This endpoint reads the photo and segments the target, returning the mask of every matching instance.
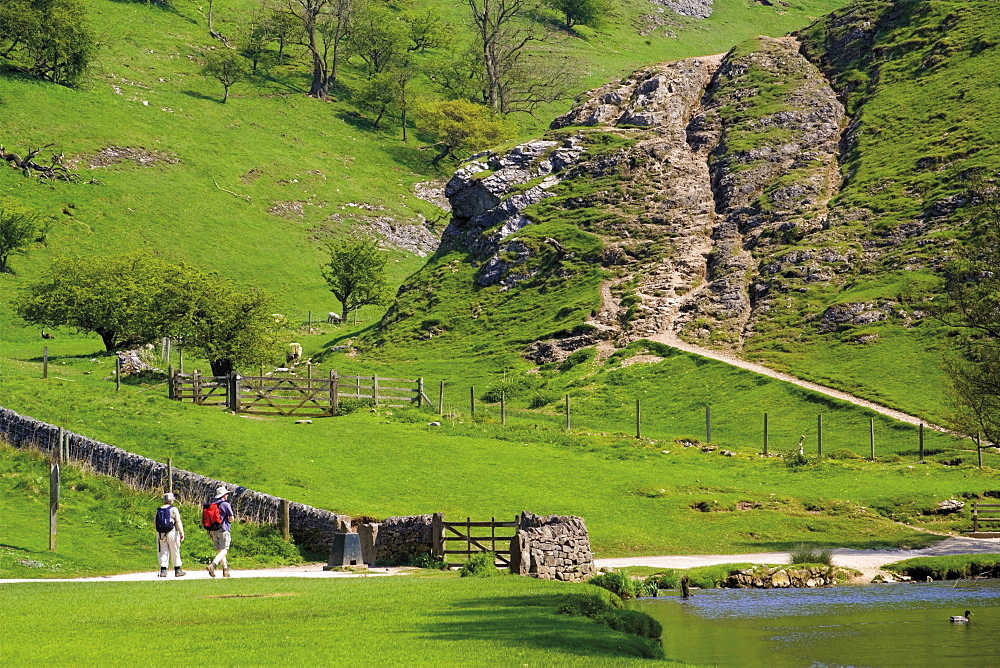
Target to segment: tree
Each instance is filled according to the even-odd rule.
[[[427,9],[422,12],[408,14],[405,19],[407,23],[410,43],[407,49],[411,51],[416,51],[422,54],[426,53],[428,49],[436,49],[449,46],[453,40],[453,27],[444,22],[437,11],[433,9]]]
[[[945,323],[964,331],[964,336],[957,337],[957,355],[946,362],[953,397],[958,410],[955,416],[958,428],[972,438],[980,434],[989,442],[1000,443],[1000,186],[994,183],[975,185],[972,199],[977,202],[967,238],[961,243],[945,271],[944,294],[932,302],[932,313]]]
[[[606,0],[543,0],[546,6],[562,14],[564,18],[564,24],[567,31],[572,30],[575,25],[584,25],[594,28],[598,27],[609,10],[609,6]]]
[[[330,260],[322,268],[322,273],[331,291],[342,305],[342,318],[346,321],[350,309],[368,305],[382,304],[388,296],[388,286],[386,282],[386,269],[387,259],[374,242],[367,240],[358,241],[334,241],[329,246]]]
[[[443,149],[431,162],[436,166],[443,159],[459,150],[479,149],[494,145],[513,137],[513,132],[509,125],[487,108],[464,100],[435,101],[424,106],[421,111],[421,127],[429,134],[437,138],[437,145]]]
[[[275,306],[272,296],[257,288],[242,288],[217,275],[190,271],[178,282],[171,285],[172,303],[178,306],[175,319],[170,328],[170,333],[184,348],[202,356],[209,361],[214,376],[230,375],[238,366],[252,367],[272,361],[278,350],[282,326],[274,317]]]
[[[68,326],[80,331],[98,333],[109,352],[147,343],[163,336],[176,311],[171,299],[163,299],[165,284],[174,280],[182,268],[173,266],[143,250],[131,253],[103,258],[59,258],[54,260],[42,278],[29,284],[14,302],[14,312],[29,323],[51,328]]]
[[[227,103],[230,87],[246,77],[248,73],[241,56],[226,48],[212,50],[206,54],[206,62],[202,69],[202,74],[217,79],[224,87],[224,96],[221,103]]]
[[[0,198],[0,272],[9,272],[8,260],[12,254],[26,254],[34,245],[44,243],[48,231],[51,224],[51,218],[19,205],[11,199],[5,198]]]
[[[351,54],[360,57],[365,64],[369,77],[385,71],[406,51],[408,39],[408,26],[389,8],[379,4],[372,3],[360,6],[355,12],[352,27],[348,40]]]
[[[535,0],[467,0],[474,29],[472,59],[469,65],[480,84],[483,103],[496,111],[505,114],[516,112],[532,113],[539,105],[565,98],[572,85],[572,79],[566,59],[555,58],[550,54],[532,54],[531,47],[541,41],[532,22],[528,21],[526,15],[536,10]]]
[[[301,27],[301,44],[308,49],[312,62],[312,78],[308,95],[319,98],[327,98],[332,84],[336,81],[341,48],[344,39],[348,36],[354,13],[355,0],[288,0],[284,12],[296,18]]]
[[[65,85],[75,85],[81,80],[96,50],[95,37],[88,24],[85,10],[80,0],[0,0],[0,58],[13,68],[52,82]]]

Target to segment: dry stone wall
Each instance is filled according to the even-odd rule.
[[[536,577],[540,579],[557,580],[576,582],[589,578],[595,571],[587,528],[583,518],[572,516],[541,516],[523,512],[518,521],[517,532],[511,544],[511,573]]]
[[[118,478],[134,489],[159,492],[167,488],[168,465],[68,431],[64,433],[68,442],[67,460],[90,468],[99,473]],[[207,477],[180,469],[173,469],[173,490],[181,502],[202,503],[214,497],[217,487],[224,485],[233,492],[229,498],[241,521],[276,524],[280,521],[280,498],[252,490],[240,485]],[[289,502],[289,515],[292,535],[297,545],[311,551],[327,554],[332,544],[332,536],[343,524],[351,522],[349,517],[303,504]],[[59,446],[59,428],[0,407],[0,439],[19,449],[35,449],[45,454],[57,453]]]
[[[415,516],[401,517],[390,517],[376,527],[374,543],[374,560],[376,565],[392,565],[410,562],[415,557],[422,554],[431,554],[433,549],[433,514]]]

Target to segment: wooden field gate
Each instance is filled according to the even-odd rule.
[[[237,413],[307,417],[335,416],[342,400],[372,400],[374,404],[392,407],[420,406],[431,403],[424,392],[422,377],[414,380],[364,376],[339,375],[335,370],[324,378],[285,376],[246,376],[238,374],[227,376],[201,376],[199,371],[189,374],[173,373],[169,383],[169,396],[177,400],[190,400],[197,404],[223,406]]]
[[[982,503],[978,500],[973,502],[973,532],[977,534],[980,530],[980,524],[1000,524],[1000,504],[986,504]],[[995,531],[998,529],[991,529]]]
[[[481,552],[491,552],[495,554],[497,566],[510,567],[511,543],[516,533],[517,517],[512,521],[497,521],[495,517],[488,521],[471,521],[470,517],[463,521],[452,522],[444,520],[442,513],[434,513],[432,520],[432,555],[449,563],[465,563],[471,555]],[[451,560],[448,556],[461,556],[466,558],[458,561]],[[498,536],[498,529],[502,530]]]

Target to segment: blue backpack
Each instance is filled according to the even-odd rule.
[[[155,517],[155,527],[158,533],[162,534],[166,534],[175,529],[175,524],[171,516],[171,506],[163,507],[157,509]]]

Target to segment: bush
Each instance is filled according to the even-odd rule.
[[[628,576],[621,572],[613,571],[612,572],[602,573],[591,578],[588,583],[608,590],[612,592],[623,599],[633,598],[635,595],[635,588],[633,580]]]
[[[810,460],[804,455],[799,453],[795,453],[786,457],[785,463],[788,468],[795,468],[805,466],[810,464]]]
[[[570,355],[560,364],[559,369],[561,371],[567,371],[580,364],[588,362],[596,353],[596,348],[584,348],[574,352]]]
[[[489,577],[498,575],[499,571],[496,566],[496,558],[494,552],[480,552],[470,556],[469,560],[461,567],[460,574],[461,577]]]
[[[853,451],[847,448],[841,448],[832,451],[826,455],[828,458],[838,460],[861,459],[863,458]]]
[[[831,565],[832,557],[832,551],[828,548],[818,548],[801,544],[791,551],[791,564],[816,564]]]
[[[595,620],[615,630],[655,640],[662,637],[662,627],[660,623],[645,613],[633,610],[617,609],[610,609],[598,615]]]
[[[566,596],[559,610],[563,614],[593,617],[609,610],[621,608],[623,604],[621,598],[606,589],[601,588]]]
[[[339,416],[347,415],[360,410],[370,410],[375,408],[375,402],[371,399],[342,399],[338,401],[337,414]]]
[[[423,553],[413,556],[410,560],[409,566],[410,565],[418,568],[440,570],[444,570],[447,568],[447,564],[443,559],[436,557],[429,553]]]

